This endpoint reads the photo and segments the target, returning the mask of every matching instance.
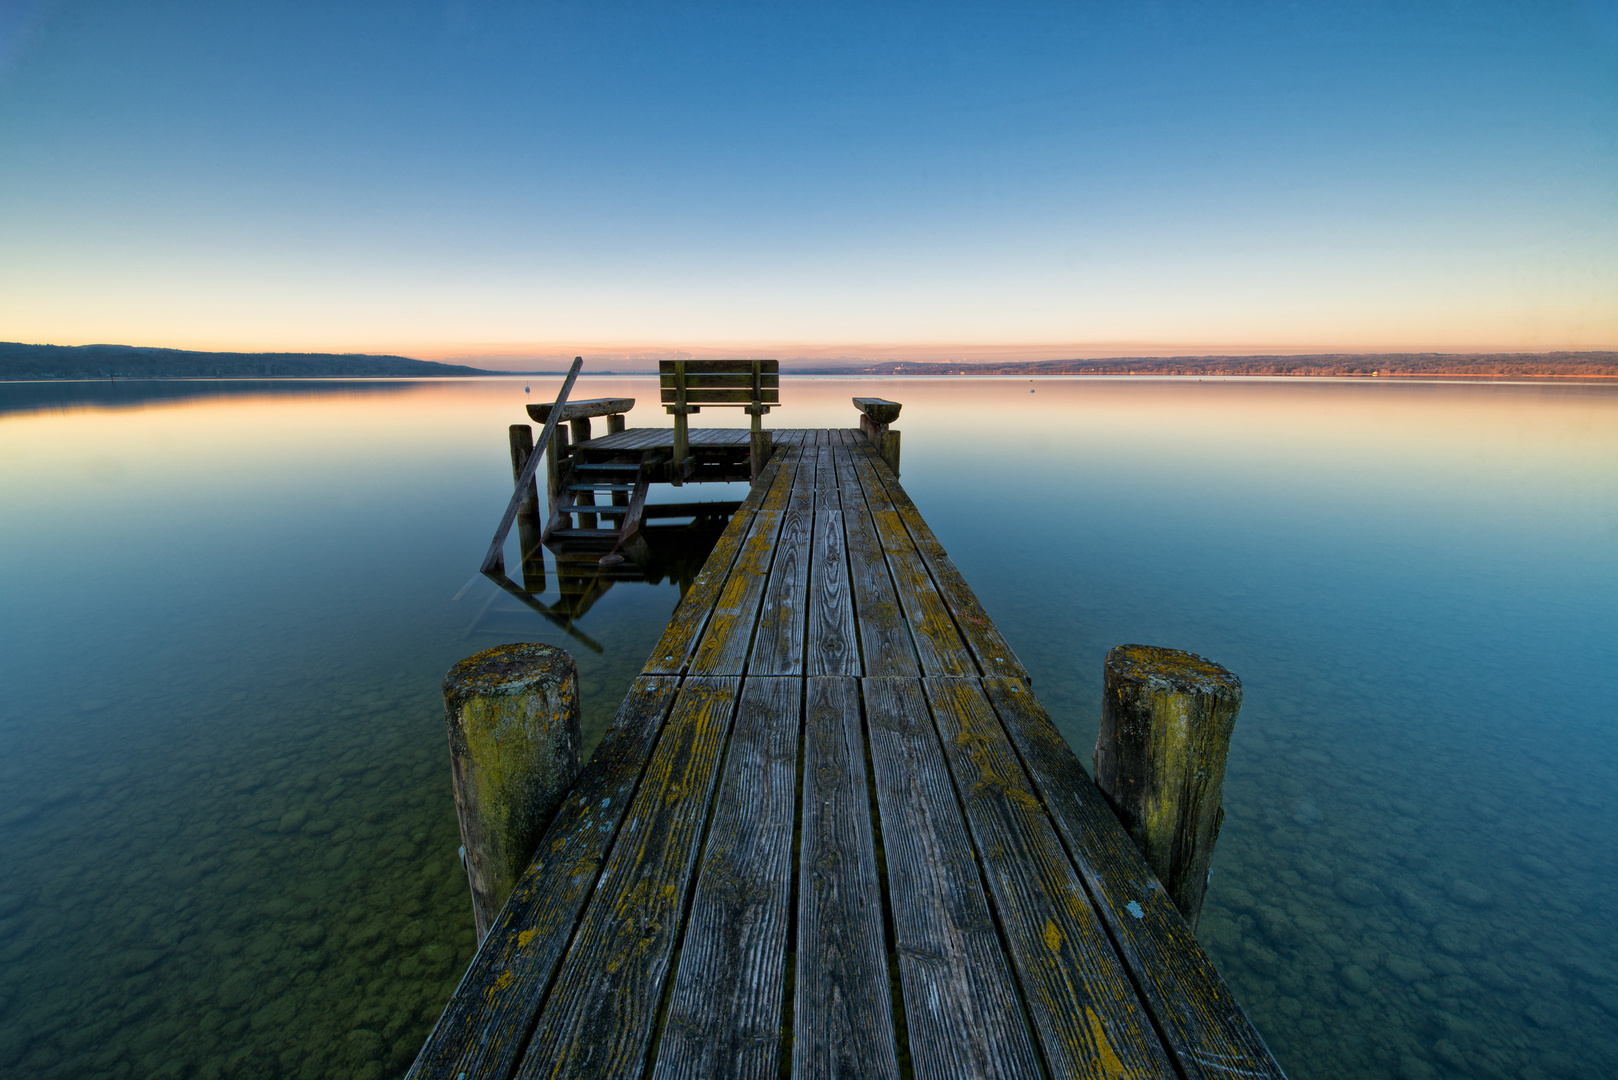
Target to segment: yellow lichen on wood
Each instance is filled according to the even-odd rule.
[[[443,686],[456,805],[478,936],[481,940],[528,865],[544,829],[577,772],[580,739],[577,673],[573,660],[565,651],[543,644],[513,644],[486,650],[457,664],[447,675]]]
[[[1177,650],[1125,644],[1110,651],[1106,660],[1102,719],[1095,750],[1095,781],[1176,905],[1194,929],[1199,915],[1213,849],[1223,817],[1220,801],[1229,742],[1242,697],[1241,683],[1232,673],[1205,658]]]

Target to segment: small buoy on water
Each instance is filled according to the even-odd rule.
[[[530,387],[527,385],[525,385],[524,390],[525,394],[528,394],[530,391]]]

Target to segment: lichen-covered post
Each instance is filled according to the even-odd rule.
[[[1105,659],[1102,719],[1094,753],[1095,781],[1175,904],[1194,930],[1199,919],[1214,847],[1223,817],[1221,798],[1230,738],[1242,700],[1241,681],[1223,666],[1182,650],[1125,644],[1111,650]]]
[[[510,644],[487,650],[455,664],[443,682],[455,801],[470,887],[477,936],[480,944],[518,878],[523,873],[544,830],[579,769],[580,725],[577,668],[569,653],[545,644]]]

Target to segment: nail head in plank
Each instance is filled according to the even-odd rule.
[[[983,684],[1042,801],[1060,833],[1095,906],[1135,979],[1185,1075],[1193,1080],[1216,1080],[1227,1077],[1260,1077],[1280,1080],[1284,1074],[1186,923],[1033,693],[1018,679],[994,679]]]
[[[955,784],[1036,1035],[1053,1075],[1082,1077],[1174,1078],[1174,1070],[1076,873],[977,679],[927,678],[923,682]]]

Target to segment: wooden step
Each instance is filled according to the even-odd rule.
[[[547,539],[579,541],[615,541],[620,533],[615,529],[586,529],[572,528],[570,529],[558,529],[552,530]]]
[[[560,512],[571,514],[594,514],[621,516],[628,512],[628,506],[606,504],[572,504],[558,508]]]
[[[569,484],[566,490],[570,492],[628,492],[634,490],[634,485],[628,484],[600,483]]]

